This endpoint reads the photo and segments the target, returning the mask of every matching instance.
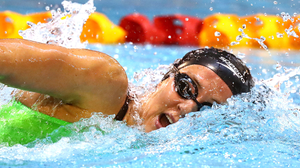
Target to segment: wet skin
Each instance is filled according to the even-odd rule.
[[[90,118],[93,112],[101,112],[108,115],[117,114],[124,103],[127,95],[128,80],[125,72],[121,65],[113,58],[103,53],[85,49],[69,49],[53,45],[49,45],[21,39],[0,39],[0,82],[15,88],[22,89],[15,95],[20,102],[29,107],[40,112],[59,119],[70,122],[74,122],[78,121],[82,118]]]
[[[0,42],[0,82],[12,87],[23,89],[15,94],[16,98],[25,105],[47,115],[69,122],[74,122],[78,121],[82,118],[90,118],[93,112],[101,112],[108,115],[117,114],[123,105],[127,96],[128,82],[126,74],[124,70],[116,60],[109,56],[103,53],[90,50],[80,49],[68,49],[54,45],[50,45],[19,39],[2,39]],[[197,104],[192,100],[182,98],[175,90],[174,83],[174,78],[172,76],[158,84],[156,91],[150,94],[148,98],[144,101],[139,109],[135,109],[133,100],[129,105],[129,109],[124,119],[129,125],[138,124],[134,118],[135,110],[143,120],[141,124],[145,125],[145,131],[149,132],[176,122],[186,114],[197,110]],[[180,70],[181,73],[187,73],[197,85],[198,89],[198,102],[223,103],[233,95],[227,85],[211,70],[201,65],[190,65]]]
[[[197,111],[197,107],[196,103],[192,100],[183,98],[176,92],[174,84],[174,77],[171,76],[166,80],[162,82],[157,86],[157,90],[149,96],[149,98],[142,105],[141,109],[136,109],[140,115],[143,120],[143,125],[145,125],[145,131],[148,132],[164,127],[172,123],[176,123],[181,117],[188,113]],[[198,95],[197,99],[200,103],[207,102],[211,103],[215,102],[220,104],[226,102],[226,100],[232,96],[232,92],[222,79],[218,76],[211,70],[203,66],[199,65],[192,65],[184,68],[180,70],[181,73],[185,73],[191,77],[193,81],[197,84],[198,90]],[[134,123],[132,116],[130,110],[124,118],[130,124]],[[128,109],[131,110],[135,110],[132,108]],[[168,121],[170,118],[171,122]]]

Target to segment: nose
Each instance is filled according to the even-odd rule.
[[[192,100],[188,99],[189,100],[186,100],[178,104],[177,107],[180,112],[180,115],[183,116],[191,112],[195,112],[198,111],[198,107],[196,103]]]

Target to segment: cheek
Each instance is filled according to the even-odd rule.
[[[159,91],[156,96],[156,101],[159,105],[161,108],[165,108],[170,107],[177,103],[181,100],[181,98],[176,91],[175,88],[174,82],[170,82],[163,86],[165,87],[160,88]]]
[[[165,83],[166,84],[161,85],[157,90],[160,97],[162,97],[166,98],[170,96],[172,96],[172,94],[176,93],[175,89],[175,85],[173,81],[169,80]]]

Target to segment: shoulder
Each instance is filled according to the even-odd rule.
[[[77,90],[77,92],[80,97],[79,106],[83,108],[102,112],[106,114],[116,114],[121,108],[125,101],[127,95],[128,89],[128,81],[126,73],[123,67],[113,58],[106,54],[100,52],[89,50],[71,50],[74,52],[70,53],[75,57],[83,57],[78,59],[72,59],[72,61],[78,61],[77,68],[82,70],[78,70],[76,75],[81,78]]]

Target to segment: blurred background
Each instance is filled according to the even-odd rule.
[[[251,15],[259,13],[265,13],[269,15],[275,15],[284,12],[288,13],[292,15],[299,12],[300,1],[296,0],[276,0],[278,1],[270,0],[94,0],[95,7],[97,12],[104,13],[112,21],[118,25],[120,18],[131,13],[137,12],[145,15],[151,19],[156,15],[173,14],[178,13],[195,16],[202,18],[215,13],[232,13],[241,16]],[[28,0],[24,1],[16,0],[0,0],[0,11],[10,10],[24,14],[45,11],[45,7],[48,6],[52,9],[61,7],[62,0]],[[84,3],[88,0],[74,0],[72,2]]]

